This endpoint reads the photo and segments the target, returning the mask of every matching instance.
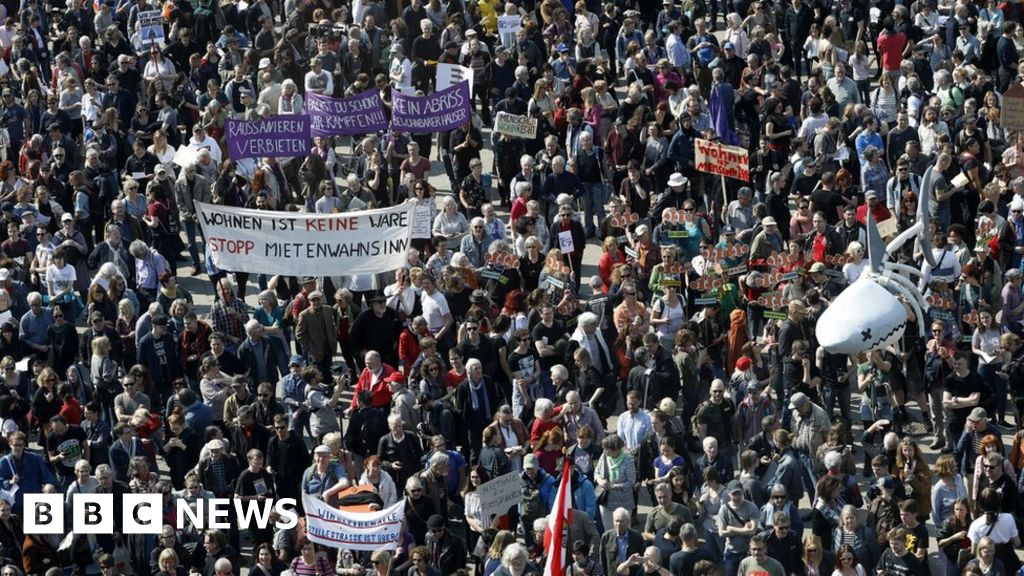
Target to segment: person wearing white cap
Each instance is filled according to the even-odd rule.
[[[233,496],[232,486],[239,475],[240,471],[235,458],[227,456],[227,444],[223,439],[215,438],[207,442],[203,449],[209,454],[207,458],[201,459],[197,469],[199,479],[203,487],[213,493],[214,497],[225,498]]]
[[[265,69],[261,66],[258,86],[259,90],[259,94],[257,100],[257,107],[264,105],[269,107],[271,115],[277,115],[279,102],[283,89],[282,85],[275,76],[275,73],[279,74],[280,72],[275,70]],[[269,59],[264,58],[267,62],[269,67]]]
[[[767,258],[772,252],[782,253],[784,245],[783,239],[776,220],[771,216],[767,216],[760,221],[761,229],[755,236],[751,244],[750,258],[751,260]]]
[[[402,44],[399,42],[392,42],[390,49],[390,60],[388,76],[394,88],[399,91],[411,95],[414,91],[412,84],[412,65],[410,60],[405,56]],[[412,0],[415,2],[419,0]]]

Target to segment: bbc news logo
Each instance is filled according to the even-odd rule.
[[[110,494],[73,494],[69,506],[65,506],[63,494],[24,494],[23,530],[25,534],[68,534],[67,516],[70,511],[71,531],[77,534],[110,534],[114,532],[115,522],[114,496]],[[175,501],[176,529],[184,529],[190,526],[200,530],[210,528],[225,529],[236,526],[241,530],[268,528],[271,524],[278,529],[288,529],[297,526],[296,499],[284,498],[278,500],[244,501],[228,498],[197,499],[193,504],[180,498]],[[120,497],[122,502],[121,533],[160,535],[163,523],[163,496],[159,494],[126,494]]]

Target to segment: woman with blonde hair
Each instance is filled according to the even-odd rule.
[[[896,468],[897,476],[904,486],[910,486],[912,490],[912,498],[917,504],[917,515],[920,521],[924,522],[929,516],[931,512],[931,480],[932,472],[918,444],[912,439],[904,436],[896,453]]]
[[[555,126],[554,114],[557,107],[554,97],[551,92],[551,87],[546,79],[541,78],[536,81],[532,98],[529,100],[527,109],[532,109],[536,106],[540,111],[551,127]]]
[[[601,125],[602,110],[597,97],[596,90],[591,86],[581,89],[583,123],[591,127],[593,134],[594,142],[598,143],[603,142],[602,138]]]
[[[848,284],[851,284],[857,280],[868,267],[868,263],[865,257],[865,251],[863,245],[857,241],[852,241],[847,247],[845,253],[849,260],[847,263],[843,265],[842,272]]]
[[[824,557],[822,540],[817,534],[809,534],[803,538],[803,551],[802,558],[807,576],[816,576],[822,574],[822,569]]]
[[[488,576],[494,573],[501,565],[501,560],[502,552],[508,547],[516,542],[515,534],[507,530],[501,530],[497,532],[491,545],[487,550],[485,563],[483,569],[483,575]]]

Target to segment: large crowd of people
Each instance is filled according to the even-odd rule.
[[[431,0],[67,1],[0,1],[0,575],[238,575],[517,576],[545,573],[550,514],[566,470],[572,513],[560,541],[572,576],[944,576],[1013,576],[1020,568],[1024,478],[1024,120],[1021,116],[1024,6],[1016,0],[634,0]],[[197,218],[196,202],[271,212],[342,213],[408,203],[411,222],[406,264],[381,273],[292,277],[218,268]],[[396,93],[430,94],[439,63],[472,69],[473,121],[441,134],[384,133],[314,138],[304,158],[234,158],[228,154],[225,121],[303,114],[310,93],[341,98],[377,89],[388,108]],[[225,498],[261,502],[308,495],[344,509],[379,509],[405,503],[400,542],[371,551],[319,546],[298,527],[198,528],[175,518],[175,506]],[[932,243],[906,242],[883,256],[928,305],[920,317],[911,308],[899,340],[849,357],[818,345],[817,320],[849,286],[880,273],[873,229],[888,240],[917,225]],[[35,493],[84,494],[163,494],[165,524],[159,536],[123,533],[119,511],[112,534],[23,534],[24,496]],[[720,178],[698,160],[698,140],[746,149],[748,180]],[[484,515],[479,488],[510,472],[522,479],[521,502],[500,515]],[[531,118],[537,136],[525,139],[493,130],[498,112]]]

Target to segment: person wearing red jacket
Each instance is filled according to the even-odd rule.
[[[353,397],[350,407],[346,412],[346,416],[358,409],[356,400],[360,391],[367,390],[372,394],[372,407],[388,410],[391,402],[391,394],[386,381],[387,377],[396,371],[395,368],[383,362],[379,353],[371,350],[366,353],[365,360],[365,366],[358,379],[353,393]]]

